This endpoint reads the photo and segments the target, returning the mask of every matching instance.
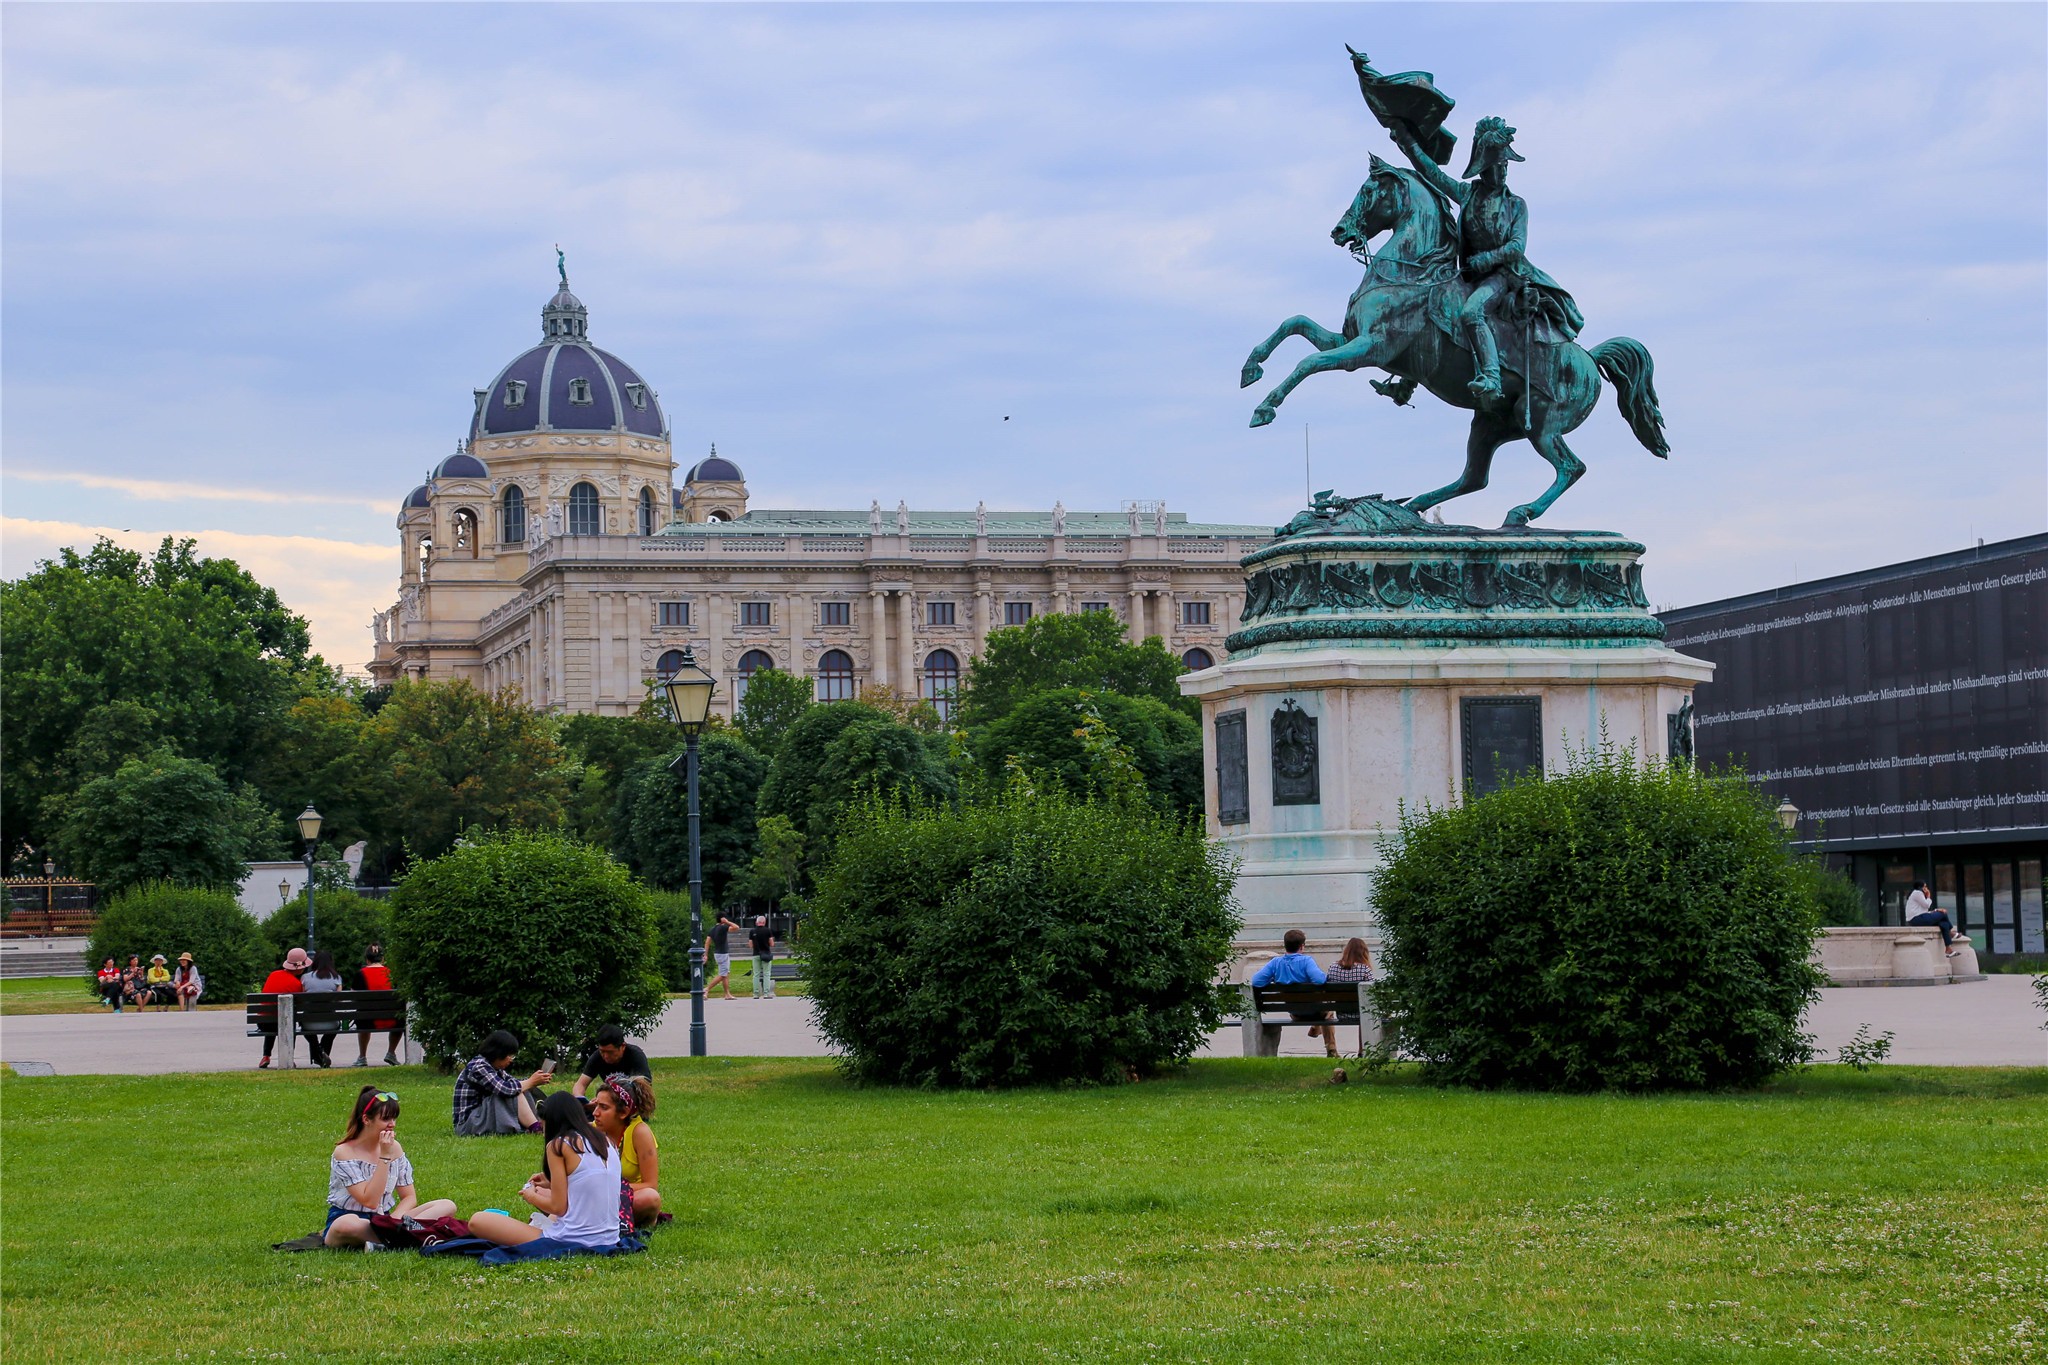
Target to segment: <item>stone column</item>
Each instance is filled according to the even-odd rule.
[[[915,605],[915,594],[907,588],[899,593],[900,605],[901,637],[899,642],[901,666],[899,687],[905,696],[915,696],[917,690],[914,641],[915,625],[913,618]]]
[[[1129,633],[1132,643],[1140,643],[1146,637],[1145,620],[1145,591],[1141,588],[1132,588],[1129,592],[1130,603],[1129,610]]]
[[[591,603],[592,633],[590,667],[593,711],[600,711],[603,704],[612,700],[611,657],[611,640],[615,629],[616,611],[616,593],[602,592],[593,595]]]
[[[876,686],[889,686],[891,673],[888,650],[887,597],[881,588],[870,588],[870,676]]]
[[[991,584],[983,578],[975,583],[975,640],[974,651],[977,658],[985,654],[987,639],[992,623],[990,618],[992,609]]]

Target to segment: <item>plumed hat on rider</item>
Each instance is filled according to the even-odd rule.
[[[1524,157],[1513,151],[1512,142],[1516,130],[1498,117],[1486,117],[1476,125],[1468,165],[1460,178],[1474,178],[1482,172],[1490,154],[1496,149],[1506,160],[1525,161]]]

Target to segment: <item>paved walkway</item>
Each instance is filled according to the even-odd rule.
[[[1892,1062],[1904,1064],[2011,1066],[2048,1066],[2048,1037],[2027,976],[1992,976],[1983,982],[1941,987],[1828,989],[1807,1018],[1827,1057],[1867,1023],[1873,1036],[1893,1032]],[[234,1010],[178,1013],[11,1016],[0,1018],[0,1060],[49,1062],[59,1074],[142,1074],[253,1069],[260,1043],[245,1036],[243,1014]],[[811,1022],[809,1002],[799,996],[766,1001],[713,999],[706,1004],[708,1048],[712,1056],[821,1056],[827,1051]],[[676,1000],[644,1042],[650,1056],[688,1055],[689,1002]],[[1316,1056],[1321,1048],[1300,1029],[1285,1030],[1283,1055]],[[1239,1056],[1238,1032],[1234,1027],[1215,1034],[1202,1056]],[[346,1037],[337,1041],[336,1056],[344,1065],[354,1057],[354,1044]],[[380,1042],[373,1039],[372,1059],[381,1056]]]

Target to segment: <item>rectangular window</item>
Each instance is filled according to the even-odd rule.
[[[2019,877],[2019,921],[2022,953],[2038,954],[2048,950],[2048,940],[2044,940],[2043,901],[2043,867],[2040,859],[2023,859],[2018,863]]]
[[[1515,777],[1543,769],[1542,726],[1540,697],[1466,697],[1461,700],[1463,753],[1464,799],[1469,801],[1495,791]]]
[[[659,602],[659,625],[664,628],[687,627],[689,623],[689,604],[685,602]]]
[[[820,603],[820,624],[826,626],[844,626],[850,624],[850,604],[843,601],[827,601]]]
[[[1207,626],[1211,623],[1210,610],[1211,604],[1205,601],[1188,601],[1182,603],[1182,624],[1190,626]]]
[[[1020,626],[1027,623],[1032,618],[1032,604],[1028,602],[1006,602],[1004,606],[1005,624],[1009,626]]]
[[[525,381],[508,381],[505,386],[504,399],[507,408],[523,406],[526,387]]]
[[[1964,864],[1963,925],[1973,930],[1982,931],[1987,927],[1985,878],[1983,865],[1978,863]]]
[[[1083,601],[1081,605],[1081,612],[1109,612],[1110,604],[1106,601]]]
[[[956,623],[955,604],[951,602],[935,602],[928,602],[928,624],[934,626],[951,626]]]
[[[647,391],[643,384],[632,383],[625,385],[625,391],[632,406],[637,409],[644,409],[646,405]]]
[[[1992,949],[1994,953],[2009,954],[2017,951],[2015,920],[2013,864],[2004,862],[1991,864],[1991,927]]]
[[[1223,825],[1244,824],[1249,822],[1249,788],[1246,713],[1240,710],[1217,715],[1215,722],[1216,754],[1218,790],[1218,820]]]
[[[571,380],[569,384],[568,396],[570,403],[578,405],[590,405],[593,401],[591,384],[588,379],[577,378]]]
[[[772,626],[772,604],[767,602],[742,602],[741,607],[741,626]]]

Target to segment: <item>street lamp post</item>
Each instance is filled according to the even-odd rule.
[[[289,880],[281,879],[279,884],[280,900],[281,906],[289,902]]]
[[[315,949],[314,873],[317,844],[323,818],[310,803],[297,819],[298,828],[305,845],[304,859],[306,866],[307,928],[307,950],[310,955]]]
[[[56,866],[53,860],[46,857],[42,865],[45,878],[45,937],[54,937],[54,875]]]
[[[1789,835],[1795,830],[1802,811],[1787,799],[1779,804],[1775,812],[1783,830]]]
[[[701,909],[701,850],[698,769],[698,739],[707,722],[709,708],[717,680],[697,664],[690,648],[686,647],[679,667],[661,681],[668,695],[672,716],[687,739],[685,756],[689,847],[689,879],[691,994],[690,1056],[706,1056],[705,1000],[703,966],[703,932]]]

